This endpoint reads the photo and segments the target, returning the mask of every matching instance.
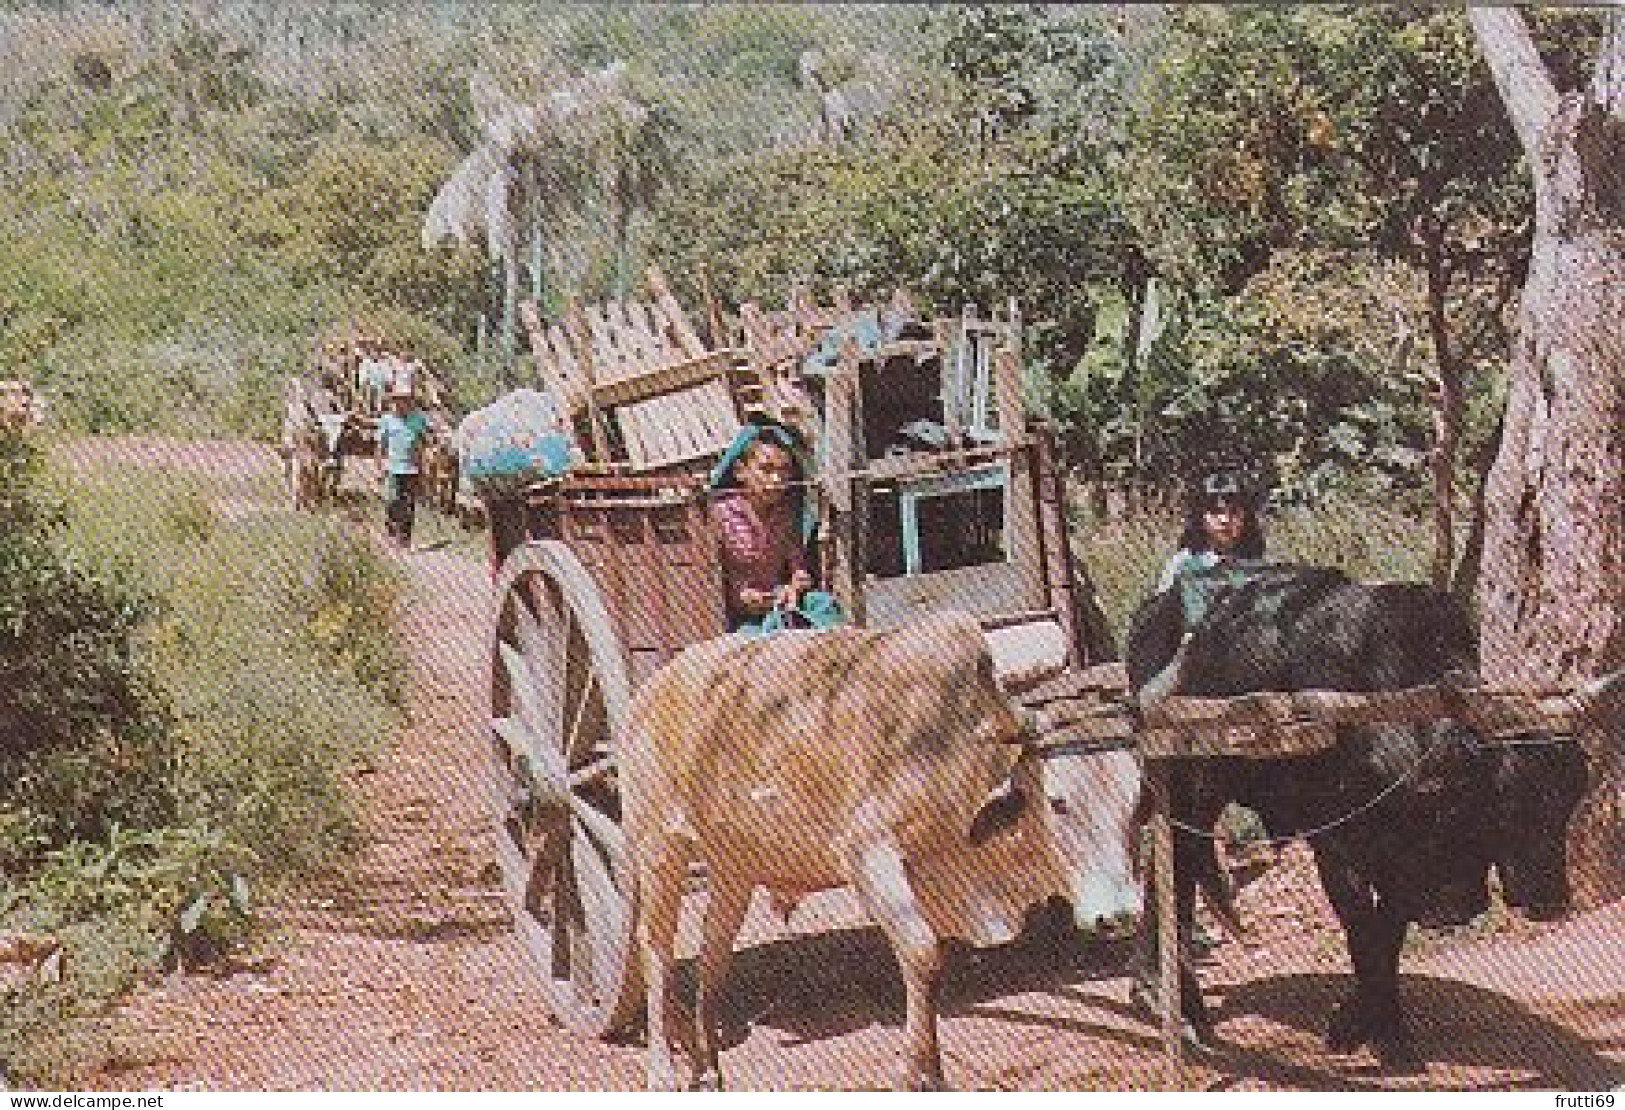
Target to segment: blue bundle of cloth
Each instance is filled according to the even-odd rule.
[[[462,477],[470,489],[483,498],[516,497],[527,485],[560,477],[580,460],[573,441],[550,397],[536,390],[522,389],[511,392],[466,417],[458,428],[458,440]]]

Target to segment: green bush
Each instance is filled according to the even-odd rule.
[[[79,484],[72,493],[74,542],[85,552],[139,577],[164,598],[163,612],[146,630],[154,679],[169,702],[178,754],[171,779],[181,817],[229,830],[267,875],[295,876],[325,863],[353,840],[353,817],[343,774],[387,735],[404,696],[402,660],[393,633],[400,586],[397,575],[374,555],[364,539],[333,518],[278,512],[249,512],[223,520],[208,507],[220,491],[217,479],[155,470],[126,485],[110,475]],[[109,502],[121,506],[115,517],[100,510]]]
[[[0,847],[0,855],[27,858],[32,848],[60,845],[74,838],[103,836],[114,821],[159,821],[172,809],[164,775],[172,756],[160,700],[138,658],[138,631],[153,614],[153,598],[139,587],[85,565],[55,540],[54,530],[63,510],[42,492],[40,451],[26,435],[0,428],[0,781],[7,783],[3,803],[13,816],[5,823],[22,836]]]
[[[264,510],[246,498],[266,499],[262,478],[112,468],[43,485],[37,452],[26,444],[0,456],[0,513],[31,526],[0,529],[0,550],[26,549],[32,567],[54,556],[57,569],[0,582],[0,603],[31,636],[39,619],[103,665],[79,663],[26,703],[60,730],[50,744],[8,742],[0,752],[7,773],[0,788],[0,927],[50,932],[65,944],[65,981],[33,984],[16,994],[0,1017],[0,1054],[21,1081],[71,1087],[85,1064],[114,1050],[90,1020],[108,1001],[162,964],[210,959],[250,934],[255,901],[315,872],[340,867],[357,840],[349,773],[376,752],[399,719],[403,671],[393,632],[400,582],[362,538],[332,519]],[[54,588],[69,601],[16,603],[20,583]],[[87,634],[62,629],[74,615],[99,621]],[[0,645],[0,666],[19,667],[10,643]],[[108,599],[142,599],[110,611]]]

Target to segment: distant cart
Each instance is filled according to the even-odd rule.
[[[296,509],[310,509],[335,502],[346,457],[372,457],[377,445],[376,429],[384,394],[393,382],[386,380],[372,387],[362,382],[363,349],[372,344],[384,352],[389,345],[354,330],[317,339],[306,371],[290,376],[285,385],[282,430],[279,451],[284,460],[289,503]],[[450,445],[453,422],[445,402],[445,392],[437,377],[423,365],[403,363],[389,371],[411,387],[429,418],[431,432],[424,445],[422,490],[424,502],[449,513],[455,508],[456,461]]]

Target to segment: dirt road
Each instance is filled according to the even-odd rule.
[[[583,1039],[561,1030],[548,1018],[533,969],[509,929],[496,890],[482,787],[487,581],[481,563],[443,550],[397,555],[411,582],[405,632],[414,654],[410,722],[390,753],[355,780],[365,802],[367,848],[350,878],[269,911],[274,930],[257,957],[225,974],[175,977],[136,992],[119,1013],[129,1051],[97,1083],[123,1089],[627,1089],[641,1085],[641,1050]],[[1228,1052],[1190,1067],[1185,1085],[1203,1089],[1497,1089],[1529,1087],[1584,1091],[1625,1083],[1625,903],[1551,927],[1522,926],[1484,941],[1430,939],[1406,959],[1405,993],[1429,1069],[1416,1077],[1382,1076],[1370,1056],[1330,1057],[1318,1032],[1342,985],[1346,961],[1304,850],[1295,846],[1239,900],[1255,934],[1248,946],[1228,942],[1205,974]],[[879,935],[854,921],[839,896],[805,904],[784,927],[762,913],[729,983],[731,1043],[722,1060],[730,1084],[741,1089],[884,1087],[893,1071],[902,993]],[[1124,948],[1057,949],[1040,941],[954,959],[942,1039],[951,1084],[973,1089],[1139,1089],[1163,1080],[1155,1031],[1128,1002]],[[147,442],[121,455],[155,465],[210,465],[210,448],[167,449]],[[269,452],[222,444],[217,460],[251,468],[276,464]]]

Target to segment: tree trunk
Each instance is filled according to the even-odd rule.
[[[1625,667],[1625,63],[1625,14],[1615,10],[1591,95],[1558,96],[1515,9],[1469,8],[1469,15],[1534,172],[1536,223],[1531,262],[1514,337],[1504,435],[1486,490],[1485,552],[1480,587],[1484,676],[1494,685],[1534,690],[1561,688]],[[1620,833],[1621,755],[1617,738],[1624,725],[1614,720],[1583,739],[1591,759],[1592,786],[1570,828],[1570,864],[1579,903],[1590,906],[1625,895],[1625,848]]]
[[[1431,465],[1434,493],[1434,543],[1430,579],[1435,589],[1448,590],[1454,561],[1455,485],[1458,445],[1465,406],[1465,393],[1458,356],[1451,340],[1446,304],[1449,276],[1444,258],[1442,229],[1435,226],[1427,228],[1424,256],[1428,287],[1428,318],[1436,371],[1430,390],[1434,438]]]
[[[1125,268],[1125,286],[1128,297],[1128,306],[1124,324],[1123,347],[1123,373],[1120,385],[1120,403],[1125,411],[1131,414],[1130,485],[1132,489],[1145,479],[1143,454],[1145,433],[1141,358],[1142,336],[1149,277],[1135,258]]]
[[[1498,454],[1503,432],[1503,419],[1499,420],[1488,441],[1476,452],[1471,466],[1474,480],[1474,490],[1467,533],[1460,558],[1453,573],[1449,589],[1474,615],[1476,621],[1479,610],[1477,588],[1483,562],[1485,519],[1485,494],[1490,470]]]
[[[512,388],[512,365],[516,351],[517,309],[520,281],[518,260],[511,252],[501,258],[503,296],[500,347],[503,363],[502,380],[505,387]]]

